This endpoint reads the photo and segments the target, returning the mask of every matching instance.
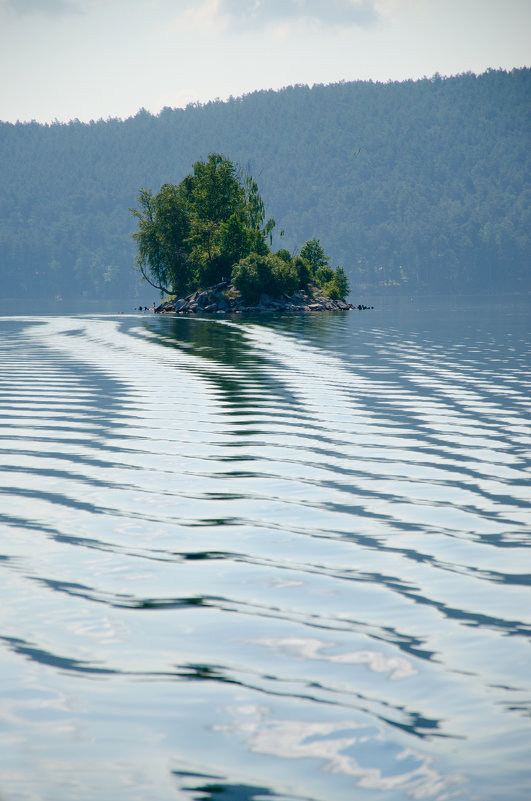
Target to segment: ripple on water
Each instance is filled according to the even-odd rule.
[[[499,339],[485,333],[483,321],[461,333],[455,315],[451,324],[408,313],[408,330],[378,314],[263,321],[91,316],[0,319],[0,566],[3,570],[1,648],[5,685],[0,697],[5,722],[0,768],[9,797],[68,799],[127,799],[266,798],[299,801],[360,798],[497,798],[509,786],[515,801],[526,798],[529,725],[529,532],[530,528],[528,331],[523,325],[507,339],[508,321],[500,322]]]

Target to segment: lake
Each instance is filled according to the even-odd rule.
[[[531,414],[531,304],[523,297],[490,299],[384,299],[371,311],[279,317],[187,318],[146,314],[11,310],[0,317],[0,709],[0,799],[6,801],[393,801],[409,800],[528,801],[531,783]]]

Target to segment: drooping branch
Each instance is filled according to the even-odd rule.
[[[157,284],[153,283],[145,272],[142,264],[137,261],[138,267],[141,273],[143,280],[144,280],[153,287],[168,295],[175,294],[171,290],[166,287],[161,286]]]

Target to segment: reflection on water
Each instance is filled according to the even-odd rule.
[[[452,785],[462,784],[463,776],[447,776],[443,778],[431,765],[431,760],[410,748],[405,748],[385,738],[384,730],[357,721],[347,720],[335,723],[267,719],[267,710],[245,707],[232,711],[240,720],[235,727],[226,726],[226,730],[242,735],[251,750],[275,756],[280,759],[309,759],[317,761],[327,773],[353,777],[356,787],[402,794],[408,793],[414,797],[431,797],[440,795]]]
[[[221,777],[193,774],[182,771],[175,771],[174,774],[178,780],[180,790],[184,792],[185,796],[193,801],[214,801],[219,798],[234,801],[265,801],[270,798],[276,801],[298,801],[295,796],[278,795],[272,792],[266,787],[260,787],[243,784],[234,784],[224,781]],[[196,786],[189,786],[195,784],[198,780],[200,784]]]
[[[0,318],[0,567],[2,571],[0,787],[6,799],[138,799],[324,801],[347,799],[500,799],[510,787],[512,800],[526,799],[529,782],[529,638],[530,424],[529,315],[523,303],[509,307],[434,303],[423,309],[407,301],[371,313],[269,318],[208,319],[91,315]]]

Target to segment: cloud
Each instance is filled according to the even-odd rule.
[[[279,30],[286,26],[290,27],[302,23],[330,28],[365,27],[371,26],[381,18],[377,5],[380,0],[204,0],[192,3],[188,0],[173,22],[174,29],[217,34],[231,32],[253,31],[259,34],[266,29]]]
[[[60,16],[65,14],[80,13],[80,8],[76,0],[0,0],[0,7],[14,13],[19,16],[23,16],[33,14],[38,14],[48,16]]]
[[[258,25],[275,25],[288,21],[303,20],[317,22],[324,26],[365,26],[373,24],[378,18],[374,0],[220,0],[219,5],[221,14],[237,25],[248,27]]]
[[[183,32],[199,32],[203,34],[211,34],[216,35],[224,31],[227,26],[227,20],[221,17],[221,0],[204,0],[200,3],[188,4],[172,21],[169,25],[165,25],[166,33]]]

